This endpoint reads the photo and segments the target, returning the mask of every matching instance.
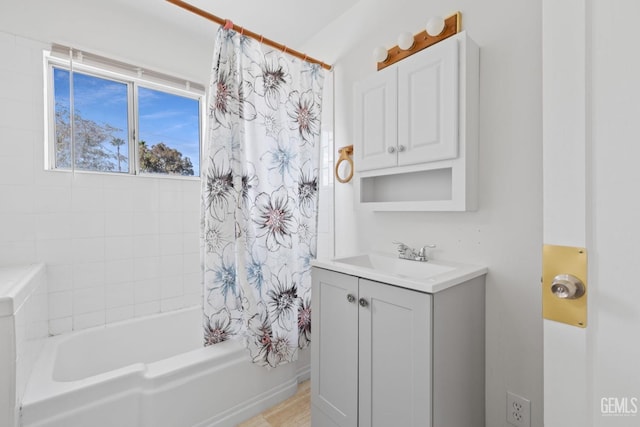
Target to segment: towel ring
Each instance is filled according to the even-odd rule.
[[[335,166],[335,175],[337,180],[341,183],[348,183],[352,179],[354,172],[354,168],[353,159],[350,157],[353,153],[353,145],[349,145],[341,148],[338,151],[340,154],[339,158]],[[342,179],[339,175],[339,167],[341,163],[346,160],[350,164],[350,169],[347,177]]]

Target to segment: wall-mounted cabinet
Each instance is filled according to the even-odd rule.
[[[460,211],[477,209],[478,82],[479,78],[479,48],[464,32],[460,33],[364,79],[355,84],[355,164],[360,204],[377,210],[413,210]]]

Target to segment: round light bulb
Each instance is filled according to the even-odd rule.
[[[380,63],[386,61],[388,57],[388,52],[386,48],[382,46],[379,46],[375,48],[373,52],[373,56],[376,62]]]
[[[445,23],[442,17],[437,16],[429,19],[426,25],[426,31],[428,35],[432,36],[436,36],[440,35],[443,31],[445,27]]]
[[[400,49],[405,50],[409,50],[414,44],[414,36],[409,32],[402,32],[398,37],[398,45]]]

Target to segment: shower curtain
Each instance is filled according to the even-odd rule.
[[[315,258],[316,242],[321,102],[324,72],[320,66],[292,58],[282,52],[269,50],[257,41],[221,27],[217,35],[208,99],[208,126],[203,158],[201,248],[204,283],[204,345],[212,345],[236,336],[243,337],[253,363],[274,367],[297,359],[297,349],[306,347],[310,341],[311,260]]]

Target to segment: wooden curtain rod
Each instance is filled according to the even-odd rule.
[[[166,1],[223,26],[229,27],[235,31],[259,41],[264,44],[284,52],[308,62],[318,64],[324,68],[324,69],[331,70],[332,66],[295,50],[291,49],[284,45],[276,42],[244,28],[234,24],[230,27],[231,21],[223,19],[208,12],[181,0],[166,0]]]

